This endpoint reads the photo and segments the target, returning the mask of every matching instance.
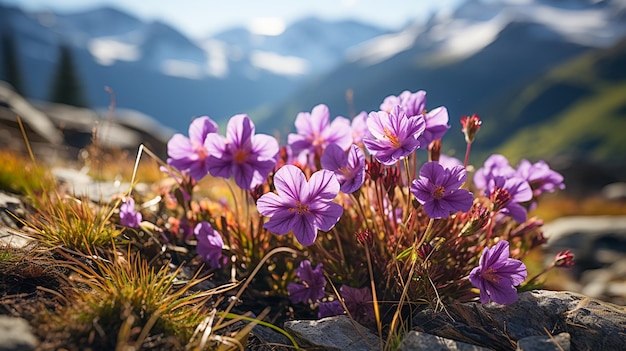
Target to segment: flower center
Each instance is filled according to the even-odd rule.
[[[483,278],[489,281],[497,284],[500,279],[498,275],[496,270],[490,267],[483,273]]]
[[[310,212],[308,208],[308,205],[302,204],[302,202],[298,200],[297,202],[296,200],[296,207],[290,208],[289,207],[289,211],[294,212],[294,210],[297,214],[301,215]]]
[[[440,186],[436,187],[433,193],[433,197],[436,199],[441,199],[444,195],[445,191],[445,187],[443,186]]]
[[[249,152],[243,149],[237,149],[234,154],[233,157],[234,162],[237,163],[243,163],[247,160]]]
[[[343,176],[348,177],[350,176],[351,172],[351,170],[346,167],[341,167],[337,169]]]
[[[400,141],[398,136],[392,133],[393,132],[386,128],[384,128],[384,134],[385,132],[384,138],[388,139],[391,143],[394,148],[399,148],[401,145]]]
[[[506,206],[510,201],[512,197],[511,195],[506,189],[502,188],[496,187],[490,197],[490,198],[493,203],[494,207],[494,211],[498,211]]]
[[[313,132],[312,139],[312,145],[316,148],[323,146],[324,142],[324,140],[321,135],[316,132]]]
[[[192,142],[192,145],[193,149],[198,156],[199,160],[205,160],[208,156],[208,152],[204,145],[196,142]]]

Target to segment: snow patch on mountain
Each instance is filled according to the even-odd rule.
[[[254,50],[250,56],[250,61],[253,66],[277,74],[289,76],[298,76],[307,74],[309,71],[309,64],[307,60],[294,56],[285,56],[270,52]]]
[[[376,37],[361,44],[348,49],[346,53],[346,61],[351,62],[360,61],[367,65],[373,65],[384,61],[402,52],[412,48],[417,37],[423,30],[420,26],[411,26],[399,32],[383,35]]]
[[[227,76],[229,72],[229,50],[227,45],[221,41],[213,39],[208,39],[198,44],[205,50],[207,57],[205,72],[210,76],[218,78],[223,78]]]
[[[620,20],[619,14],[626,1],[621,0],[592,2],[581,0],[560,1],[550,0],[468,0],[453,10],[444,10],[435,14],[425,23],[416,23],[400,32],[374,38],[350,50],[347,55],[347,62],[359,62],[366,65],[373,65],[386,60],[404,51],[417,47],[423,49],[422,52],[432,59],[464,59],[480,51],[496,40],[503,29],[512,23],[540,24],[533,34],[537,40],[547,40],[554,39],[555,34],[571,43],[593,47],[607,47],[614,44],[626,34],[626,21]]]
[[[606,47],[615,43],[626,31],[626,23],[612,23],[611,18],[613,12],[600,8],[589,8],[585,9],[569,8],[559,8],[541,4],[526,4],[518,9],[517,13],[520,20],[531,21],[541,23],[546,25],[553,30],[566,38],[569,42],[596,47]]]
[[[89,41],[88,45],[88,49],[90,53],[94,58],[98,64],[105,66],[109,66],[113,64],[117,61],[137,61],[141,56],[140,48],[136,45],[126,43],[110,38],[96,38]]]
[[[442,38],[440,46],[432,56],[445,56],[446,58],[461,59],[472,55],[478,52],[495,40],[501,31],[509,21],[508,16],[501,14],[491,19],[483,22],[473,23],[466,20],[456,20],[446,25],[443,24],[433,27],[430,34],[434,37]]]
[[[196,63],[188,61],[183,60],[171,59],[165,59],[161,64],[161,72],[166,75],[176,77],[191,79],[200,79],[206,75],[202,66]]]

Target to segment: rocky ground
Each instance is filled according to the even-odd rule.
[[[550,242],[545,246],[546,259],[550,259],[554,253],[568,249],[575,254],[577,265],[550,278],[549,286],[565,291],[539,290],[521,293],[519,301],[513,305],[501,306],[496,304],[482,305],[478,303],[452,304],[438,311],[426,310],[414,315],[411,331],[399,344],[401,350],[618,350],[626,344],[626,276],[626,216],[562,217],[545,225],[545,233]],[[316,320],[288,321],[283,327],[294,336],[305,349],[318,350],[379,350],[379,339],[377,335],[343,316]],[[0,350],[34,350],[39,341],[29,330],[28,322],[17,317],[0,316]],[[95,201],[104,195],[123,192],[129,185],[117,182],[98,182],[77,171],[69,169],[56,169],[52,172],[61,181],[68,183],[77,193],[93,195]],[[19,214],[25,212],[21,197],[6,193],[0,193],[0,218],[4,224],[0,230],[0,242],[17,247],[27,244],[27,240],[15,230],[14,220],[7,216],[6,210]],[[253,329],[249,350],[288,350],[286,346],[267,346],[272,345],[290,345],[285,337],[267,328],[258,326]]]

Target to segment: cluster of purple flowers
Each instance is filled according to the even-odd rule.
[[[175,134],[168,143],[168,164],[182,172],[187,172],[194,180],[200,180],[208,174],[219,177],[228,178],[233,177],[237,185],[243,189],[253,189],[265,181],[277,162],[279,150],[278,143],[275,138],[263,134],[255,135],[255,126],[247,115],[240,114],[232,117],[228,123],[226,137],[218,135],[218,126],[213,120],[206,116],[195,119],[189,127],[189,138],[179,134]]]
[[[478,169],[474,176],[474,183],[477,188],[483,190],[486,196],[492,199],[497,210],[501,213],[511,217],[520,223],[526,221],[527,215],[527,208],[531,208],[535,205],[534,200],[543,193],[565,188],[562,177],[558,172],[551,170],[543,160],[533,164],[526,160],[522,160],[516,169],[512,167],[504,156],[499,154],[493,154],[486,160],[482,168]],[[527,202],[529,206],[522,206]]]
[[[288,285],[289,297],[292,303],[307,303],[319,305],[318,314],[318,318],[321,318],[343,314],[346,312],[340,300],[322,301],[325,294],[324,290],[326,285],[326,281],[322,269],[322,264],[318,264],[314,270],[309,260],[304,260],[296,270],[296,274],[300,281],[299,283],[291,283]],[[353,288],[347,285],[342,285],[339,290],[341,298],[351,316],[356,320],[362,323],[366,323],[374,319],[374,312],[372,292],[369,287],[359,288]]]
[[[188,137],[176,133],[168,143],[169,165],[197,180],[207,175],[232,179],[241,189],[252,191],[266,183],[271,174],[273,189],[257,197],[256,206],[259,213],[267,218],[262,227],[277,235],[292,234],[302,246],[314,245],[320,230],[326,232],[333,230],[344,214],[344,207],[335,201],[340,193],[351,194],[359,191],[366,179],[366,165],[378,162],[380,168],[399,169],[398,161],[405,160],[419,149],[426,149],[440,140],[449,129],[447,108],[439,107],[431,111],[426,110],[426,93],[405,91],[398,95],[385,98],[378,111],[360,113],[352,120],[339,116],[331,121],[328,107],[321,104],[314,107],[311,112],[299,112],[295,122],[296,132],[288,135],[288,159],[279,162],[279,145],[274,137],[255,133],[255,126],[247,115],[235,115],[228,121],[226,136],[219,135],[217,124],[208,117],[200,117],[190,124]],[[526,220],[527,210],[541,193],[563,188],[563,178],[542,161],[533,164],[524,159],[515,170],[503,155],[492,155],[474,175],[473,186],[492,202],[492,212],[509,216],[520,223]],[[442,155],[436,160],[422,165],[417,179],[407,179],[409,190],[429,218],[438,219],[469,211],[476,202],[467,182],[466,169],[459,160]],[[526,277],[525,265],[509,256],[509,242],[501,239],[494,247],[484,250],[479,264],[469,276],[471,283],[480,289],[482,302],[510,303],[516,299],[515,289]],[[364,320],[372,317],[372,294],[369,288],[355,289],[345,285],[340,290],[343,304],[338,300],[323,302],[325,281],[320,263],[314,269],[308,260],[302,262],[296,272],[301,283],[292,283],[287,287],[293,303],[318,303],[320,316],[342,313],[345,305],[350,313]],[[223,243],[221,236],[207,222],[201,222],[193,229],[198,241],[198,253],[213,267],[220,267],[224,261],[221,255]],[[479,116],[465,117],[463,126],[469,144],[480,126]],[[398,209],[390,208],[386,217],[393,220]],[[125,210],[125,218],[134,218]],[[387,176],[386,181],[400,179]]]

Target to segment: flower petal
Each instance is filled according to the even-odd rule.
[[[275,164],[275,160],[279,152],[279,145],[277,141],[274,137],[267,135],[263,134],[260,134],[252,136],[252,146],[251,151],[257,155],[258,159],[264,160],[268,160],[273,159]]]
[[[253,123],[246,114],[238,114],[231,117],[228,123],[227,128],[227,139],[237,147],[235,148],[240,148],[244,146],[249,143],[251,139],[255,132],[255,127]]]
[[[485,289],[489,295],[491,300],[500,304],[510,304],[515,302],[518,298],[517,291],[512,285],[509,279],[505,279],[495,283],[485,282]]]
[[[331,202],[325,210],[314,213],[316,226],[321,230],[326,232],[332,229],[342,216],[343,212],[343,208],[341,205]]]
[[[312,214],[308,213],[301,215],[294,215],[290,220],[289,225],[294,235],[300,244],[304,246],[308,246],[312,245],[317,237],[317,232],[318,228],[314,224],[314,219]]]
[[[510,254],[509,249],[509,242],[505,240],[501,240],[490,248],[485,248],[481,257],[480,262],[480,266],[486,269],[495,265],[500,265],[508,259]]]
[[[279,211],[275,211],[269,221],[264,224],[264,228],[275,234],[283,235],[289,233],[292,229],[290,224],[293,220],[293,217],[301,217],[298,215],[294,214],[283,208]]]
[[[206,137],[209,133],[213,133],[218,132],[218,127],[217,123],[207,116],[203,116],[193,120],[189,127],[189,139],[193,142],[204,144]]]
[[[344,150],[346,150],[352,143],[352,133],[351,129],[350,120],[344,117],[339,116],[334,118],[334,119],[330,125],[322,131],[322,138],[325,142],[330,143],[334,143]]]
[[[497,269],[499,275],[510,277],[512,285],[516,286],[524,282],[527,276],[527,269],[525,265],[522,261],[515,259],[509,258],[504,265]]]
[[[323,168],[332,171],[338,170],[338,169],[347,165],[348,157],[346,153],[341,147],[334,143],[330,143],[326,148],[324,152],[321,157],[321,164]]]
[[[300,201],[303,192],[305,192],[307,188],[307,184],[304,173],[298,167],[291,165],[284,165],[274,174],[274,184],[277,191],[281,196],[285,196],[295,201]]]
[[[306,198],[302,193],[302,202],[306,204],[317,202],[321,200],[333,200],[338,194],[340,187],[339,183],[334,173],[328,170],[322,169],[312,174],[308,184],[308,190]]]
[[[170,139],[167,144],[167,150],[169,157],[176,159],[188,158],[193,155],[195,155],[192,145],[189,139],[183,135],[179,133],[173,135]]]
[[[258,199],[256,204],[258,212],[262,215],[268,217],[273,217],[277,213],[283,211],[288,213],[288,209],[295,205],[285,201],[285,200],[278,195],[272,192],[270,192],[263,195]]]

